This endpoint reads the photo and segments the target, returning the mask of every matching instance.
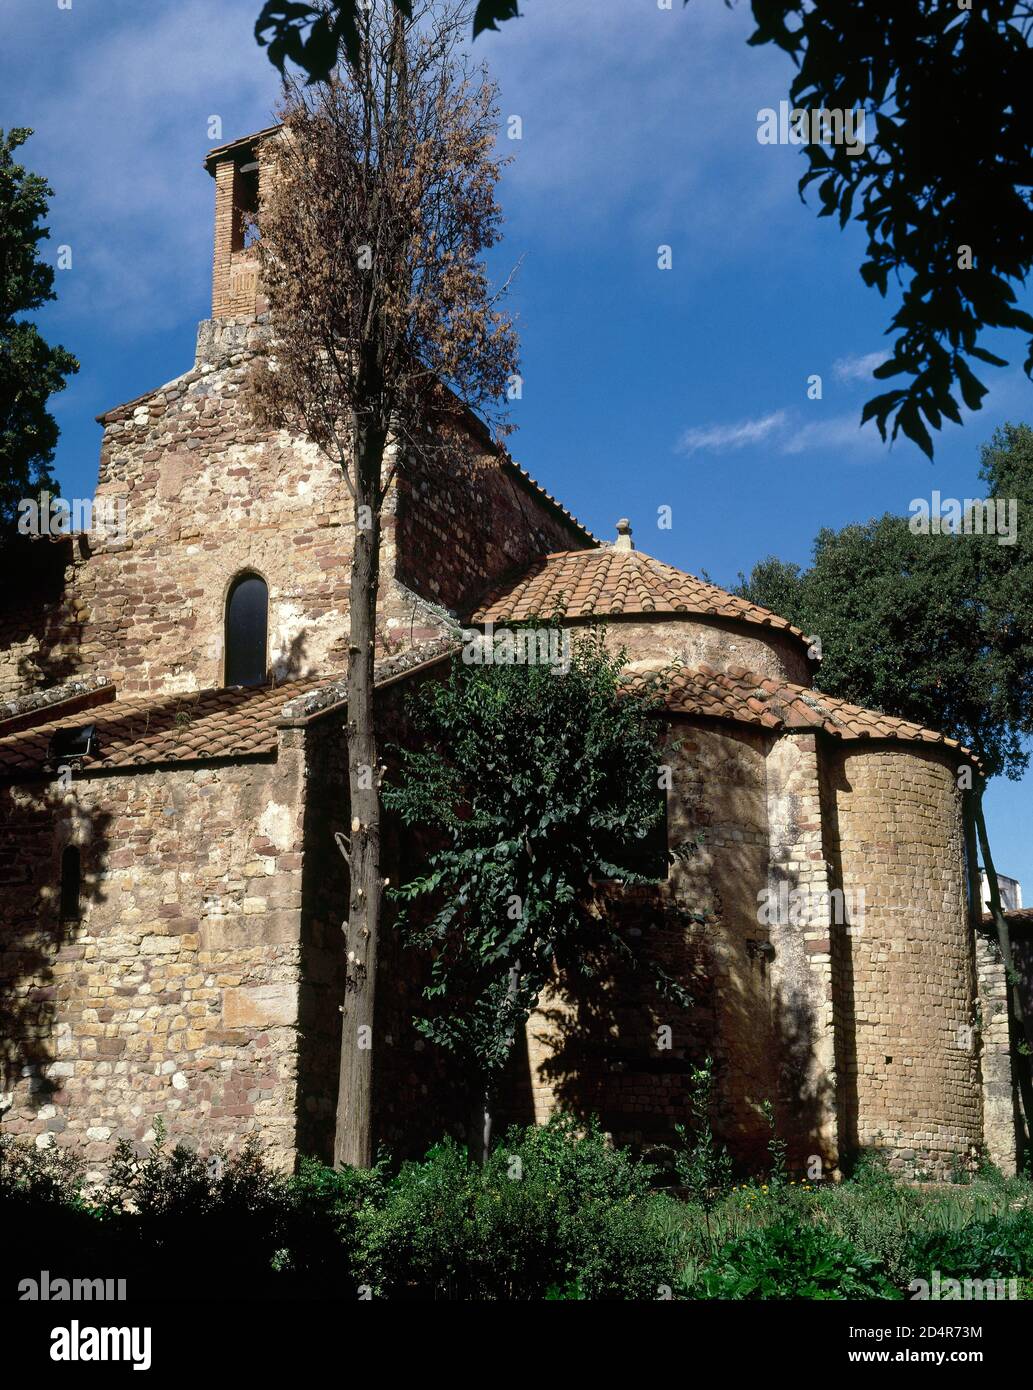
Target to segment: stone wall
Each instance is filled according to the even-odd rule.
[[[677,663],[693,667],[705,664],[720,672],[738,665],[773,680],[788,681],[810,687],[812,683],[811,668],[801,641],[777,629],[744,624],[740,627],[690,616],[652,621],[647,617],[611,618],[608,622],[608,640],[613,647],[627,647],[630,670]]]
[[[848,1152],[867,1147],[884,1150],[894,1168],[945,1177],[956,1163],[965,1164],[982,1139],[981,1081],[972,1028],[976,1021],[973,948],[967,920],[960,803],[955,767],[946,751],[891,746],[863,748],[826,742],[823,785],[826,822],[838,881],[854,895],[864,891],[864,921],[845,939],[836,962],[836,1009],[842,1145]]]
[[[689,990],[695,1003],[687,1013],[659,1000],[646,971],[603,973],[586,987],[559,980],[527,1027],[533,1117],[541,1121],[559,1107],[598,1115],[618,1140],[644,1147],[673,1141],[673,1124],[689,1120],[689,1070],[710,1055],[716,1067],[715,1129],[739,1163],[754,1169],[767,1165],[770,1132],[761,1107],[770,1100],[793,1163],[801,1166],[816,1153],[830,1169],[836,1161],[827,927],[808,929],[760,920],[762,894],[783,873],[802,886],[823,883],[814,738],[774,740],[765,730],[677,719],[669,727],[666,756],[674,779],[668,796],[669,844],[690,844],[694,851],[657,887],[614,890],[607,906],[640,945]]]
[[[15,784],[3,797],[5,855],[0,874],[0,919],[4,924],[1,966],[7,1132],[76,1147],[96,1166],[108,1159],[118,1138],[146,1141],[160,1115],[175,1138],[207,1148],[258,1132],[273,1163],[290,1164],[295,1151],[298,979],[302,873],[302,751],[285,745],[277,762],[169,768],[120,776],[80,775],[64,795],[40,784]],[[80,847],[83,876],[81,920],[61,921],[58,901],[62,850],[70,843]]]
[[[86,553],[82,537],[30,538],[15,537],[0,555],[0,699],[8,700],[32,690],[60,683],[79,669],[79,641],[86,608],[75,592],[74,576]]]
[[[983,1139],[989,1159],[1006,1175],[1011,1176],[1017,1171],[1016,1158],[1019,1140],[1017,1125],[1019,1101],[1014,1088],[1008,1020],[1007,979],[1003,960],[994,934],[980,932],[975,935],[975,954],[977,974],[978,1026],[974,1033],[973,1044],[979,1051],[982,1085],[983,1113]],[[1013,940],[1013,959],[1020,958]]]
[[[314,446],[282,432],[257,429],[242,399],[248,356],[259,327],[245,319],[202,324],[195,368],[153,393],[107,414],[96,496],[125,500],[126,539],[93,535],[27,544],[9,558],[0,603],[0,698],[79,675],[104,673],[125,693],[190,691],[222,685],[225,599],[234,577],[249,569],[261,575],[269,587],[268,668],[278,681],[346,669],[352,499],[338,469]],[[443,608],[458,607],[464,594],[478,592],[514,564],[525,565],[543,550],[588,544],[581,530],[470,434],[453,463],[430,482],[415,464],[407,466],[385,504],[381,559],[382,585],[378,614],[379,651],[384,656],[430,639],[442,631]]]
[[[526,569],[536,557],[552,552],[586,548],[591,544],[584,531],[498,454],[476,421],[468,419],[461,434],[453,424],[442,425],[441,438],[450,440],[448,461],[415,463],[400,476],[397,512],[397,580],[404,586],[465,618],[495,581]]]

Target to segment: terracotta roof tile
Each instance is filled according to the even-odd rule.
[[[684,667],[662,673],[665,708],[675,713],[716,717],[774,729],[791,730],[818,729],[840,739],[883,739],[897,741],[935,743],[955,750],[978,766],[976,758],[956,740],[922,726],[826,695],[822,692],[790,683],[781,683],[735,666],[723,674],[703,665],[693,668]],[[629,690],[645,692],[659,673],[636,673],[627,680]]]
[[[1004,909],[1004,915],[1010,926],[1033,926],[1033,907],[1017,909]],[[993,923],[992,913],[984,912],[982,919],[985,926]]]
[[[89,709],[79,709],[48,720],[44,709],[37,724],[5,734],[0,724],[0,777],[29,777],[52,772],[47,765],[51,739],[56,729],[94,725],[97,732],[97,755],[83,760],[83,770],[124,768],[225,758],[251,759],[276,752],[279,726],[308,722],[344,702],[347,678],[338,674],[272,686],[220,689],[186,694],[126,696]],[[451,653],[458,645],[450,639],[440,639],[376,664],[375,677],[378,685],[400,678]]]
[[[620,614],[690,614],[725,618],[781,630],[806,643],[806,636],[782,617],[636,550],[624,550],[609,546],[596,549],[558,552],[540,557],[523,574],[496,587],[472,616],[473,623],[519,621],[538,616],[547,618],[562,609],[568,618],[603,618]]]
[[[0,776],[43,772],[54,730],[94,724],[97,732],[97,754],[82,763],[87,770],[238,756],[250,758],[273,752],[277,744],[276,730],[285,701],[304,690],[317,688],[323,682],[311,681],[276,687],[243,688],[176,695],[150,695],[117,698],[108,704],[41,723],[32,729],[0,737]]]

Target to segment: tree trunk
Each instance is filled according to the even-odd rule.
[[[1024,1140],[1028,1150],[1031,1125],[1033,1121],[1033,1084],[1031,1080],[1029,1046],[1019,980],[1014,968],[1008,925],[1002,908],[996,874],[988,839],[982,803],[983,789],[979,790],[975,803],[975,817],[989,889],[991,914],[996,930],[1006,975],[1010,1050],[1022,1104]]]
[[[491,1081],[486,1080],[482,1092],[472,1116],[470,1154],[483,1167],[489,1155],[492,1135],[494,1098]]]
[[[471,1155],[477,1158],[478,1163],[483,1167],[490,1154],[493,1127],[496,1089],[494,1076],[487,1076],[484,1081],[470,1130],[471,1141],[469,1146]],[[518,993],[521,974],[521,965],[518,959],[509,970],[507,990],[507,1002],[512,1004]],[[507,1056],[511,1053],[515,1040],[515,1029],[511,1028],[507,1038]]]
[[[982,909],[976,822],[976,806],[979,793],[974,789],[963,792],[963,822],[966,864],[968,885],[969,919],[971,928],[975,931],[982,930]]]
[[[372,1098],[376,972],[383,882],[380,861],[380,783],[374,719],[374,652],[379,570],[380,512],[379,489],[386,434],[355,418],[353,422],[354,544],[350,589],[350,654],[348,674],[348,758],[351,820],[348,861],[350,885],[349,914],[345,929],[347,957],[334,1154],[335,1166],[370,1167],[372,1160]]]

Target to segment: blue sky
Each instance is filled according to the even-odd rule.
[[[978,447],[1004,419],[1030,419],[1031,387],[1021,373],[1018,339],[989,340],[1013,365],[985,373],[992,392],[982,412],[940,435],[933,466],[906,440],[890,448],[858,420],[892,308],[859,280],[862,238],[801,204],[796,189],[804,158],[799,148],[757,143],[757,113],[784,98],[792,70],[782,54],[747,48],[748,8],[704,0],[662,11],[654,0],[526,0],[526,17],[478,40],[475,49],[501,81],[501,114],[521,116],[523,139],[503,142],[514,158],[501,188],[508,226],[493,267],[502,276],[520,259],[513,300],[521,326],[524,392],[514,409],[514,456],[601,537],[611,537],[617,517],[630,516],[638,548],[727,586],[770,552],[804,564],[816,531],[907,509],[913,497],[978,497]],[[66,496],[92,494],[101,432],[94,415],[174,377],[191,365],[197,321],[209,313],[213,184],[201,167],[214,115],[226,141],[270,122],[276,76],[251,35],[260,0],[70,0],[0,0],[0,50],[5,56],[0,124],[35,127],[24,157],[55,186],[48,256],[69,245],[73,266],[57,275],[58,301],[42,314],[46,333],[78,354],[83,370],[53,405],[62,431],[56,469]],[[1032,779],[991,787],[987,806],[999,869],[1022,878],[1033,902],[1033,861],[1027,818]],[[807,399],[807,378],[817,372],[824,381],[821,401]],[[672,247],[672,270],[656,268],[660,245]],[[656,527],[660,506],[672,508],[671,530]]]

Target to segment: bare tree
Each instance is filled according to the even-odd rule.
[[[343,838],[350,878],[335,1165],[369,1166],[372,1156],[372,1048],[378,943],[383,887],[380,859],[380,778],[374,722],[373,674],[382,507],[400,469],[419,454],[433,454],[439,467],[457,433],[446,424],[449,411],[501,408],[516,362],[516,332],[489,285],[482,253],[497,241],[502,221],[495,193],[503,161],[496,156],[497,90],[484,69],[470,69],[463,48],[469,13],[455,0],[430,0],[407,18],[387,0],[375,0],[360,15],[360,58],[313,86],[288,83],[259,216],[261,276],[270,311],[270,332],[251,372],[250,399],[260,420],[304,432],[341,468],[354,504],[347,715],[351,834]]]

